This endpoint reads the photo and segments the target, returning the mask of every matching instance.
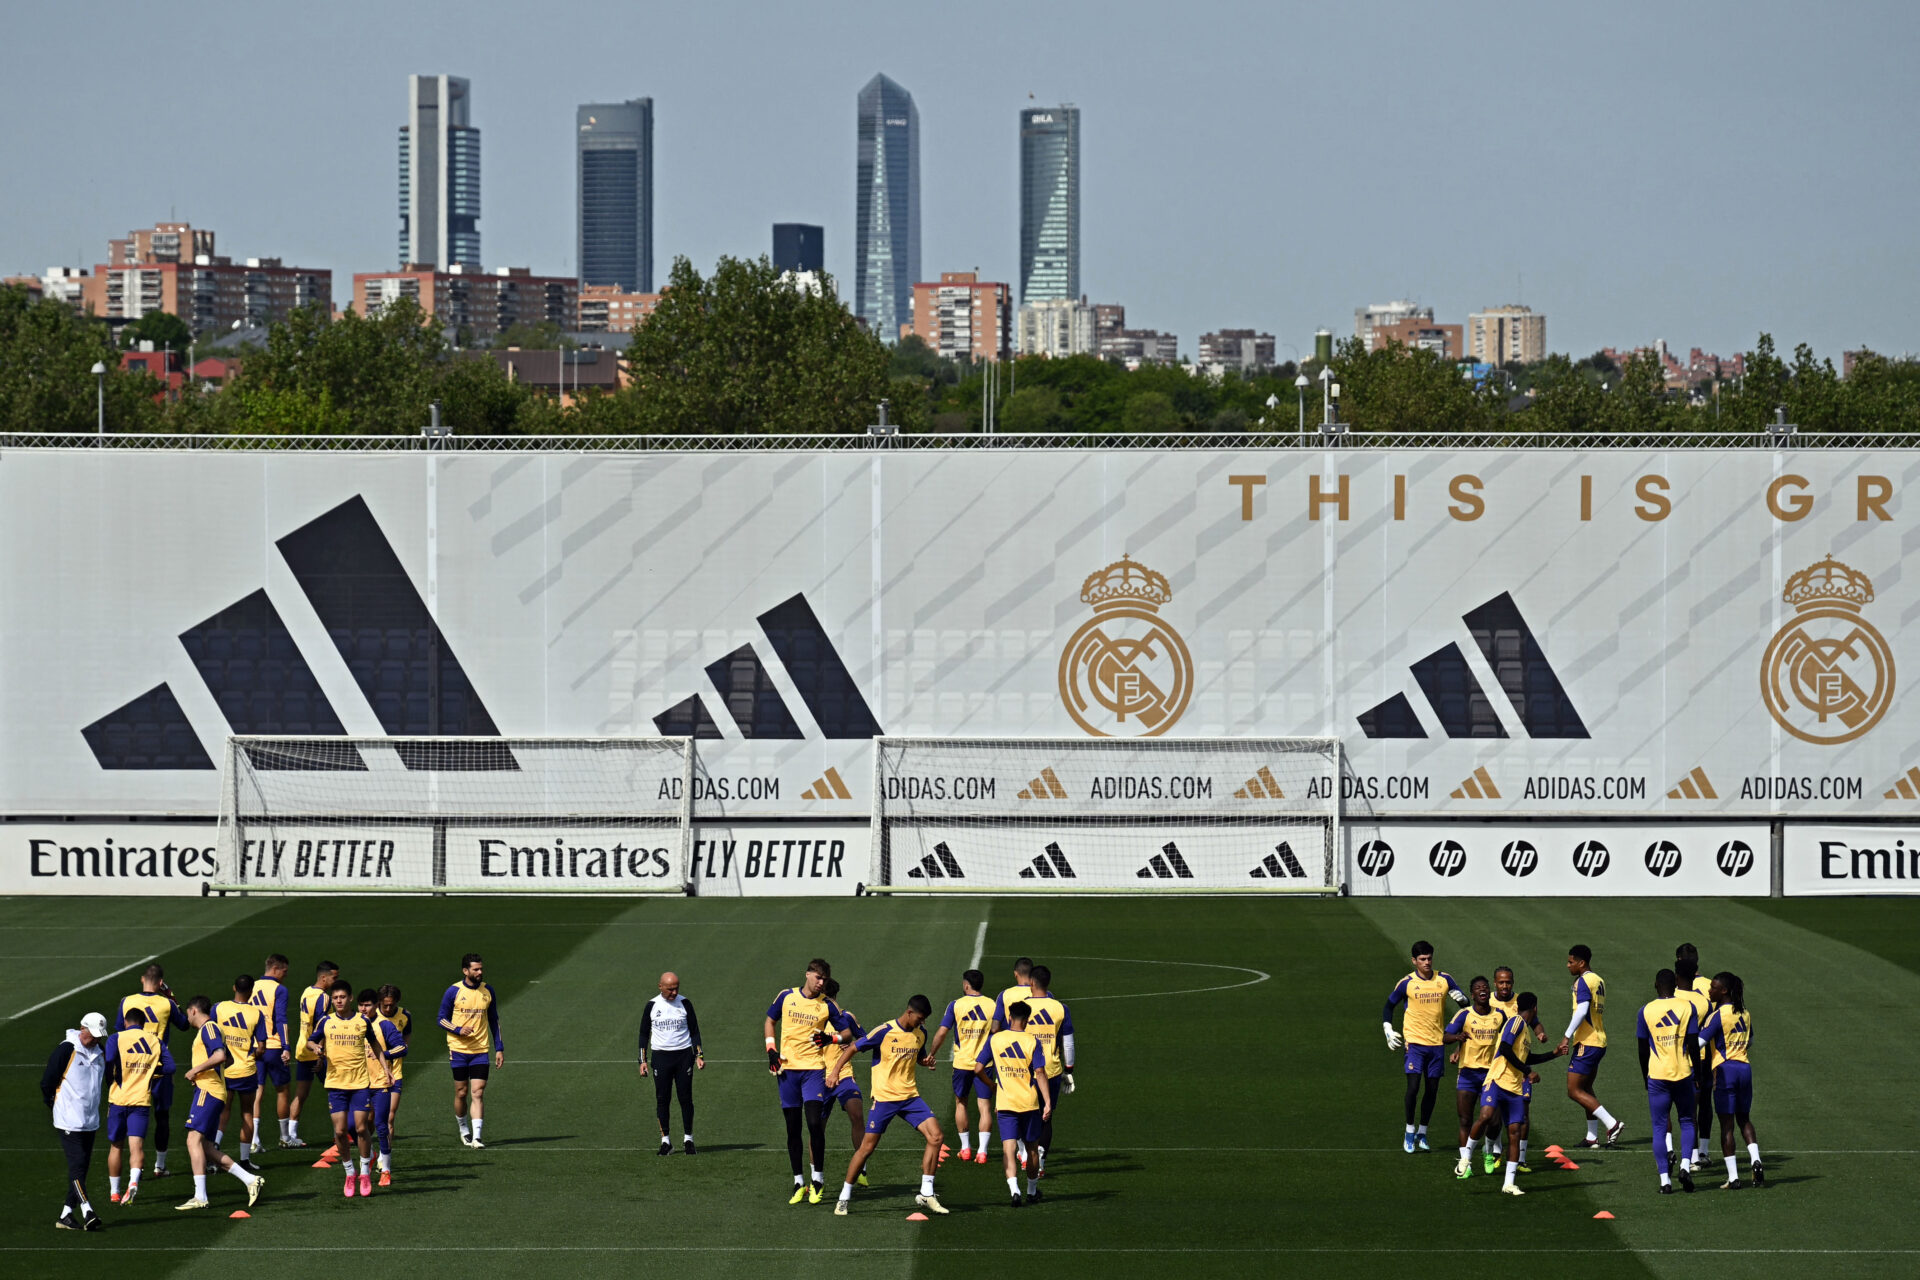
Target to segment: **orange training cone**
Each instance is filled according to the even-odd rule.
[[[231,1219],[246,1219],[250,1218],[250,1214],[243,1210],[237,1210],[227,1216]]]
[[[1614,1216],[1611,1212],[1603,1210],[1593,1215],[1593,1218],[1597,1220],[1613,1220]]]
[[[908,1214],[907,1221],[928,1221],[928,1215],[917,1212],[909,1215]]]

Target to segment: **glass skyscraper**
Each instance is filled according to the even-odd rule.
[[[578,274],[582,285],[612,285],[626,292],[653,293],[652,231],[653,195],[653,103],[648,97],[615,104],[583,104],[576,110]]]
[[[1080,115],[1078,107],[1066,106],[1023,109],[1020,113],[1021,165],[1020,266],[1020,304],[1077,299],[1082,294],[1080,270]]]
[[[482,263],[478,223],[481,207],[479,130],[470,125],[470,82],[459,77],[411,75],[408,80],[408,122],[399,130],[399,260],[401,268],[414,263],[444,269],[454,263],[478,269]]]
[[[858,94],[855,293],[855,314],[866,321],[871,331],[889,344],[899,341],[901,325],[911,323],[912,287],[921,277],[920,182],[918,114],[910,92],[883,75],[876,75]]]

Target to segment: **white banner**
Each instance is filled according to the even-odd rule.
[[[1176,818],[1158,822],[1051,824],[1039,821],[956,823],[928,820],[891,824],[888,835],[889,886],[989,891],[996,887],[1047,889],[1176,889],[1328,886],[1325,828],[1319,825],[1184,825]]]
[[[1903,824],[1849,825],[1789,825],[1784,832],[1782,882],[1785,895],[1920,895],[1920,822]]]
[[[1357,825],[1346,828],[1349,892],[1355,896],[1540,897],[1573,896],[1685,897],[1690,896],[1767,896],[1770,829],[1766,824],[1540,823],[1450,823]]]
[[[196,823],[121,822],[115,823],[0,823],[0,895],[56,895],[123,896],[200,895],[203,884],[228,876],[217,855],[215,824],[210,820]]]
[[[693,885],[698,896],[730,897],[851,895],[866,876],[869,860],[869,826],[866,822],[814,823],[698,824],[692,869]]]

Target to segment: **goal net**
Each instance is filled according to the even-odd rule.
[[[1330,892],[1336,890],[1341,754],[1337,738],[1183,739],[1022,739],[876,738],[869,889],[882,892],[1266,892]]]
[[[230,737],[225,755],[217,850],[221,880],[211,889],[316,892],[682,893],[688,887],[694,754],[690,738],[400,738]]]

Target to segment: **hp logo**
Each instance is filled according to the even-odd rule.
[[[1671,877],[1680,869],[1682,862],[1682,853],[1678,846],[1670,841],[1662,840],[1649,845],[1644,854],[1645,865],[1649,873],[1659,878]]]
[[[1572,855],[1573,868],[1583,876],[1590,878],[1601,876],[1609,869],[1611,858],[1607,847],[1600,840],[1586,840],[1576,845]]]
[[[1754,867],[1755,857],[1752,849],[1745,841],[1733,840],[1721,845],[1716,853],[1715,864],[1721,872],[1730,877],[1740,877],[1748,873]]]
[[[1441,877],[1452,877],[1462,873],[1466,864],[1466,852],[1460,844],[1454,841],[1448,840],[1433,844],[1429,854],[1429,860],[1432,870]]]
[[[1388,841],[1375,839],[1363,843],[1357,852],[1356,862],[1361,872],[1371,877],[1383,876],[1392,870],[1395,860],[1394,851]]]
[[[1500,864],[1503,870],[1513,877],[1524,877],[1532,874],[1538,865],[1539,859],[1536,847],[1526,840],[1516,840],[1504,845],[1500,857]]]

